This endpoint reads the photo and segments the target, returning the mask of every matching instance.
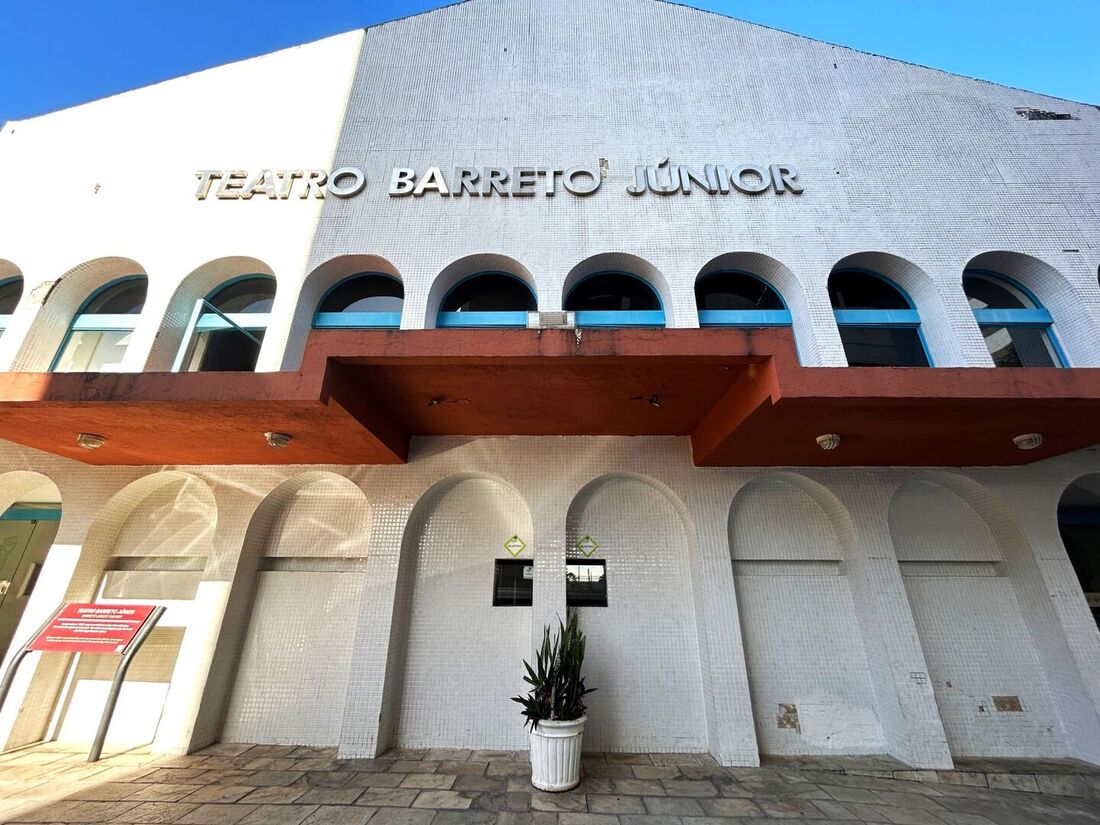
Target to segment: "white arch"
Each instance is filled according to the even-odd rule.
[[[49,287],[11,365],[11,371],[42,372],[48,370],[78,310],[96,290],[118,278],[130,275],[148,276],[146,270],[134,260],[122,257],[106,257],[84,262],[70,269]]]
[[[945,298],[931,278],[925,271],[909,260],[889,253],[877,251],[867,251],[848,255],[837,262],[830,271],[830,276],[845,269],[862,269],[871,271],[890,280],[909,296],[920,318],[922,333],[928,349],[931,362],[933,366],[963,366],[968,363],[965,351]],[[971,322],[972,332],[976,331]],[[955,296],[956,304],[960,296]]]
[[[366,254],[347,254],[330,259],[313,269],[306,278],[298,295],[291,322],[286,346],[282,358],[282,370],[292,370],[300,367],[314,316],[321,300],[330,289],[348,277],[361,273],[383,273],[402,283],[402,277],[394,265],[382,256]]]
[[[166,306],[162,308],[153,338],[148,344],[148,355],[144,362],[144,369],[151,372],[168,371],[171,367],[182,341],[197,300],[205,297],[221,284],[234,278],[246,275],[264,275],[275,278],[275,274],[271,267],[259,259],[246,256],[233,256],[212,260],[200,266],[187,275],[174,290]],[[265,338],[264,347],[268,346],[269,339]],[[131,346],[138,345],[136,332],[135,341]],[[148,337],[149,328],[145,328]]]
[[[849,511],[834,493],[819,483],[799,474],[791,472],[774,472],[752,478],[738,490],[731,501],[727,514],[727,523],[730,555],[733,560],[760,560],[768,558],[795,561],[811,558],[818,559],[844,560],[848,557],[854,537],[854,529]],[[818,512],[805,514],[817,523],[815,527],[831,532],[828,543],[836,550],[827,553],[827,548],[817,547],[808,550],[795,542],[801,525],[795,518],[788,524],[770,524],[765,527],[771,533],[766,548],[742,548],[737,546],[734,537],[735,524],[742,518],[752,518],[751,513],[741,513],[757,494],[769,497],[788,488],[807,501]],[[796,506],[796,501],[787,505],[792,508]],[[803,555],[811,551],[812,556]]]
[[[1053,331],[1072,366],[1100,366],[1100,337],[1095,333],[1100,324],[1100,316],[1089,300],[1089,296],[1081,292],[1056,268],[1035,256],[1009,251],[988,251],[971,258],[964,268],[991,271],[1011,279],[1035,295],[1039,303],[1050,312],[1053,322]]]
[[[236,580],[240,596],[229,603],[212,672],[234,674],[225,691],[207,691],[223,737],[268,742],[294,740],[296,744],[334,745],[339,739],[356,624],[366,581],[361,570],[351,566],[331,568],[317,562],[317,558],[350,560],[367,556],[373,511],[363,489],[346,477],[328,470],[303,472],[281,482],[260,501],[249,520],[241,548]],[[294,685],[315,680],[321,709],[312,718],[294,714]],[[303,613],[295,608],[303,599],[310,602],[313,613]],[[266,664],[274,656],[286,664],[274,672]],[[298,649],[310,647],[312,654],[298,655]],[[277,559],[289,566],[269,566]]]
[[[821,349],[814,330],[813,318],[803,285],[789,268],[775,258],[756,252],[739,251],[721,254],[710,260],[698,273],[695,280],[696,285],[705,277],[718,272],[731,270],[745,272],[755,276],[769,285],[778,293],[792,315],[792,329],[800,362],[804,364],[818,364],[821,359]]]
[[[593,255],[583,260],[571,269],[563,282],[561,292],[561,305],[564,306],[569,295],[580,282],[591,275],[606,271],[614,271],[630,273],[647,283],[659,297],[665,316],[665,325],[669,326],[678,313],[674,311],[673,298],[667,281],[663,274],[650,262],[636,255],[620,252],[609,252]]]
[[[1051,600],[1052,586],[1038,565],[1034,546],[1007,500],[973,479],[943,470],[915,473],[894,490],[889,509],[889,528],[899,562],[910,572],[903,578],[953,756],[1006,756],[1058,758],[1071,752],[1076,738],[1090,740],[1094,748],[1097,718],[1085,695],[1068,641]],[[1027,720],[1007,713],[993,730],[977,719],[970,696],[996,692],[1000,685],[1013,685],[1032,717]],[[956,576],[928,575],[925,571],[930,561],[934,572],[941,562],[964,563],[1001,574],[967,575],[963,567]],[[974,668],[964,676],[957,673],[958,656],[974,659]],[[964,628],[982,623],[990,629],[977,638]],[[1056,673],[1060,681],[1057,691],[1050,688],[1049,678]],[[920,507],[924,512],[902,513],[900,506]],[[957,675],[959,682],[947,687],[951,675]],[[928,524],[933,518],[942,522],[930,530]]]
[[[434,279],[429,289],[424,310],[423,321],[424,329],[436,326],[436,318],[443,299],[452,288],[463,279],[481,272],[503,272],[515,277],[527,285],[538,300],[539,294],[534,276],[526,267],[515,259],[505,255],[492,253],[477,253],[460,258],[447,265]]]
[[[514,747],[522,742],[521,721],[516,714],[513,733],[508,733],[513,714],[506,701],[488,706],[468,678],[456,680],[455,691],[465,697],[462,701],[481,705],[481,723],[440,729],[438,734],[427,729],[433,710],[406,702],[410,673],[418,673],[423,680],[429,662],[440,671],[436,678],[446,678],[447,668],[460,670],[467,665],[451,648],[459,642],[460,625],[453,625],[453,614],[433,599],[418,603],[418,589],[426,585],[438,597],[445,587],[451,598],[464,598],[467,589],[454,590],[453,577],[483,576],[477,587],[491,586],[491,559],[506,553],[503,544],[509,537],[506,531],[527,532],[528,552],[533,553],[538,544],[529,504],[515,486],[494,474],[465,471],[440,478],[421,494],[410,512],[402,534],[400,554],[379,734],[383,746],[408,723],[406,735],[417,737],[420,744],[468,747],[490,734],[497,738],[492,747]],[[490,652],[477,645],[478,667],[488,671],[500,669],[506,653],[516,657],[492,679],[493,690],[519,690],[520,659],[530,657],[530,608],[514,607],[509,615],[483,612],[488,604],[469,604],[469,614],[483,632],[495,633],[496,647]],[[425,531],[448,494],[471,482],[487,482],[488,490],[476,490],[478,514],[454,528],[464,531],[501,527],[498,547],[479,541],[470,546],[454,546],[455,553],[462,554],[462,565],[451,568],[454,559],[438,553],[422,554],[421,541],[428,537],[444,545],[458,540]],[[441,619],[446,621],[451,641],[435,638]],[[434,574],[421,579],[417,570],[430,563]],[[426,623],[413,633],[418,617]],[[439,646],[453,645],[443,653]]]
[[[212,535],[217,519],[217,509],[212,490],[204,480],[190,473],[177,470],[162,470],[134,480],[113,495],[94,518],[86,534],[81,551],[62,602],[85,602],[94,600],[108,561],[114,551],[121,532],[134,511],[151,495],[172,483],[182,483],[199,506],[194,510],[194,518],[204,522],[207,533]],[[42,738],[52,713],[54,701],[62,687],[71,657],[66,654],[40,660],[35,670],[27,694],[45,699],[33,704],[26,704],[12,731],[8,746],[37,741]],[[199,619],[199,623],[214,621],[217,617],[203,615]],[[183,679],[200,678],[201,674],[182,674]],[[186,698],[181,693],[180,699],[186,705]],[[191,690],[184,690],[187,696],[193,695]]]
[[[629,472],[610,472],[590,480],[574,494],[566,514],[565,534],[567,547],[574,547],[582,534],[591,531],[600,548],[592,558],[604,560],[607,572],[608,608],[583,614],[581,620],[588,637],[587,671],[589,683],[596,687],[587,734],[595,747],[616,750],[705,750],[710,744],[704,683],[711,670],[703,664],[709,652],[701,628],[704,623],[698,598],[701,570],[691,519],[682,501],[664,484],[646,475]],[[680,674],[675,695],[664,689],[650,690],[645,687],[650,680],[658,684],[666,673]],[[656,648],[644,639],[659,631],[666,642]],[[646,727],[641,719],[659,719],[662,723]]]

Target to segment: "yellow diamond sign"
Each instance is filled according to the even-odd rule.
[[[591,536],[587,534],[577,542],[576,549],[587,558],[592,556],[599,548],[598,544]]]
[[[518,556],[526,547],[526,543],[517,535],[513,535],[504,545],[505,549],[514,557]]]

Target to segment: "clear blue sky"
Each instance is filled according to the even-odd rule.
[[[194,71],[433,8],[446,3],[429,0],[151,0],[0,0],[0,122],[32,116]],[[1100,104],[1100,0],[698,0],[688,4],[831,42],[942,69],[1084,102]]]

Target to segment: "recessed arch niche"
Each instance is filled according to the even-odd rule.
[[[851,521],[843,505],[823,486],[794,473],[754,478],[736,494],[729,512],[728,533],[758,745],[763,754],[867,754],[885,750],[883,731],[876,715],[874,693],[864,645],[844,562],[851,537]]]

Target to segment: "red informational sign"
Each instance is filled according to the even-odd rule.
[[[124,652],[156,607],[150,605],[134,605],[79,603],[69,603],[58,613],[43,632],[28,645],[28,650],[86,653],[120,654]]]

